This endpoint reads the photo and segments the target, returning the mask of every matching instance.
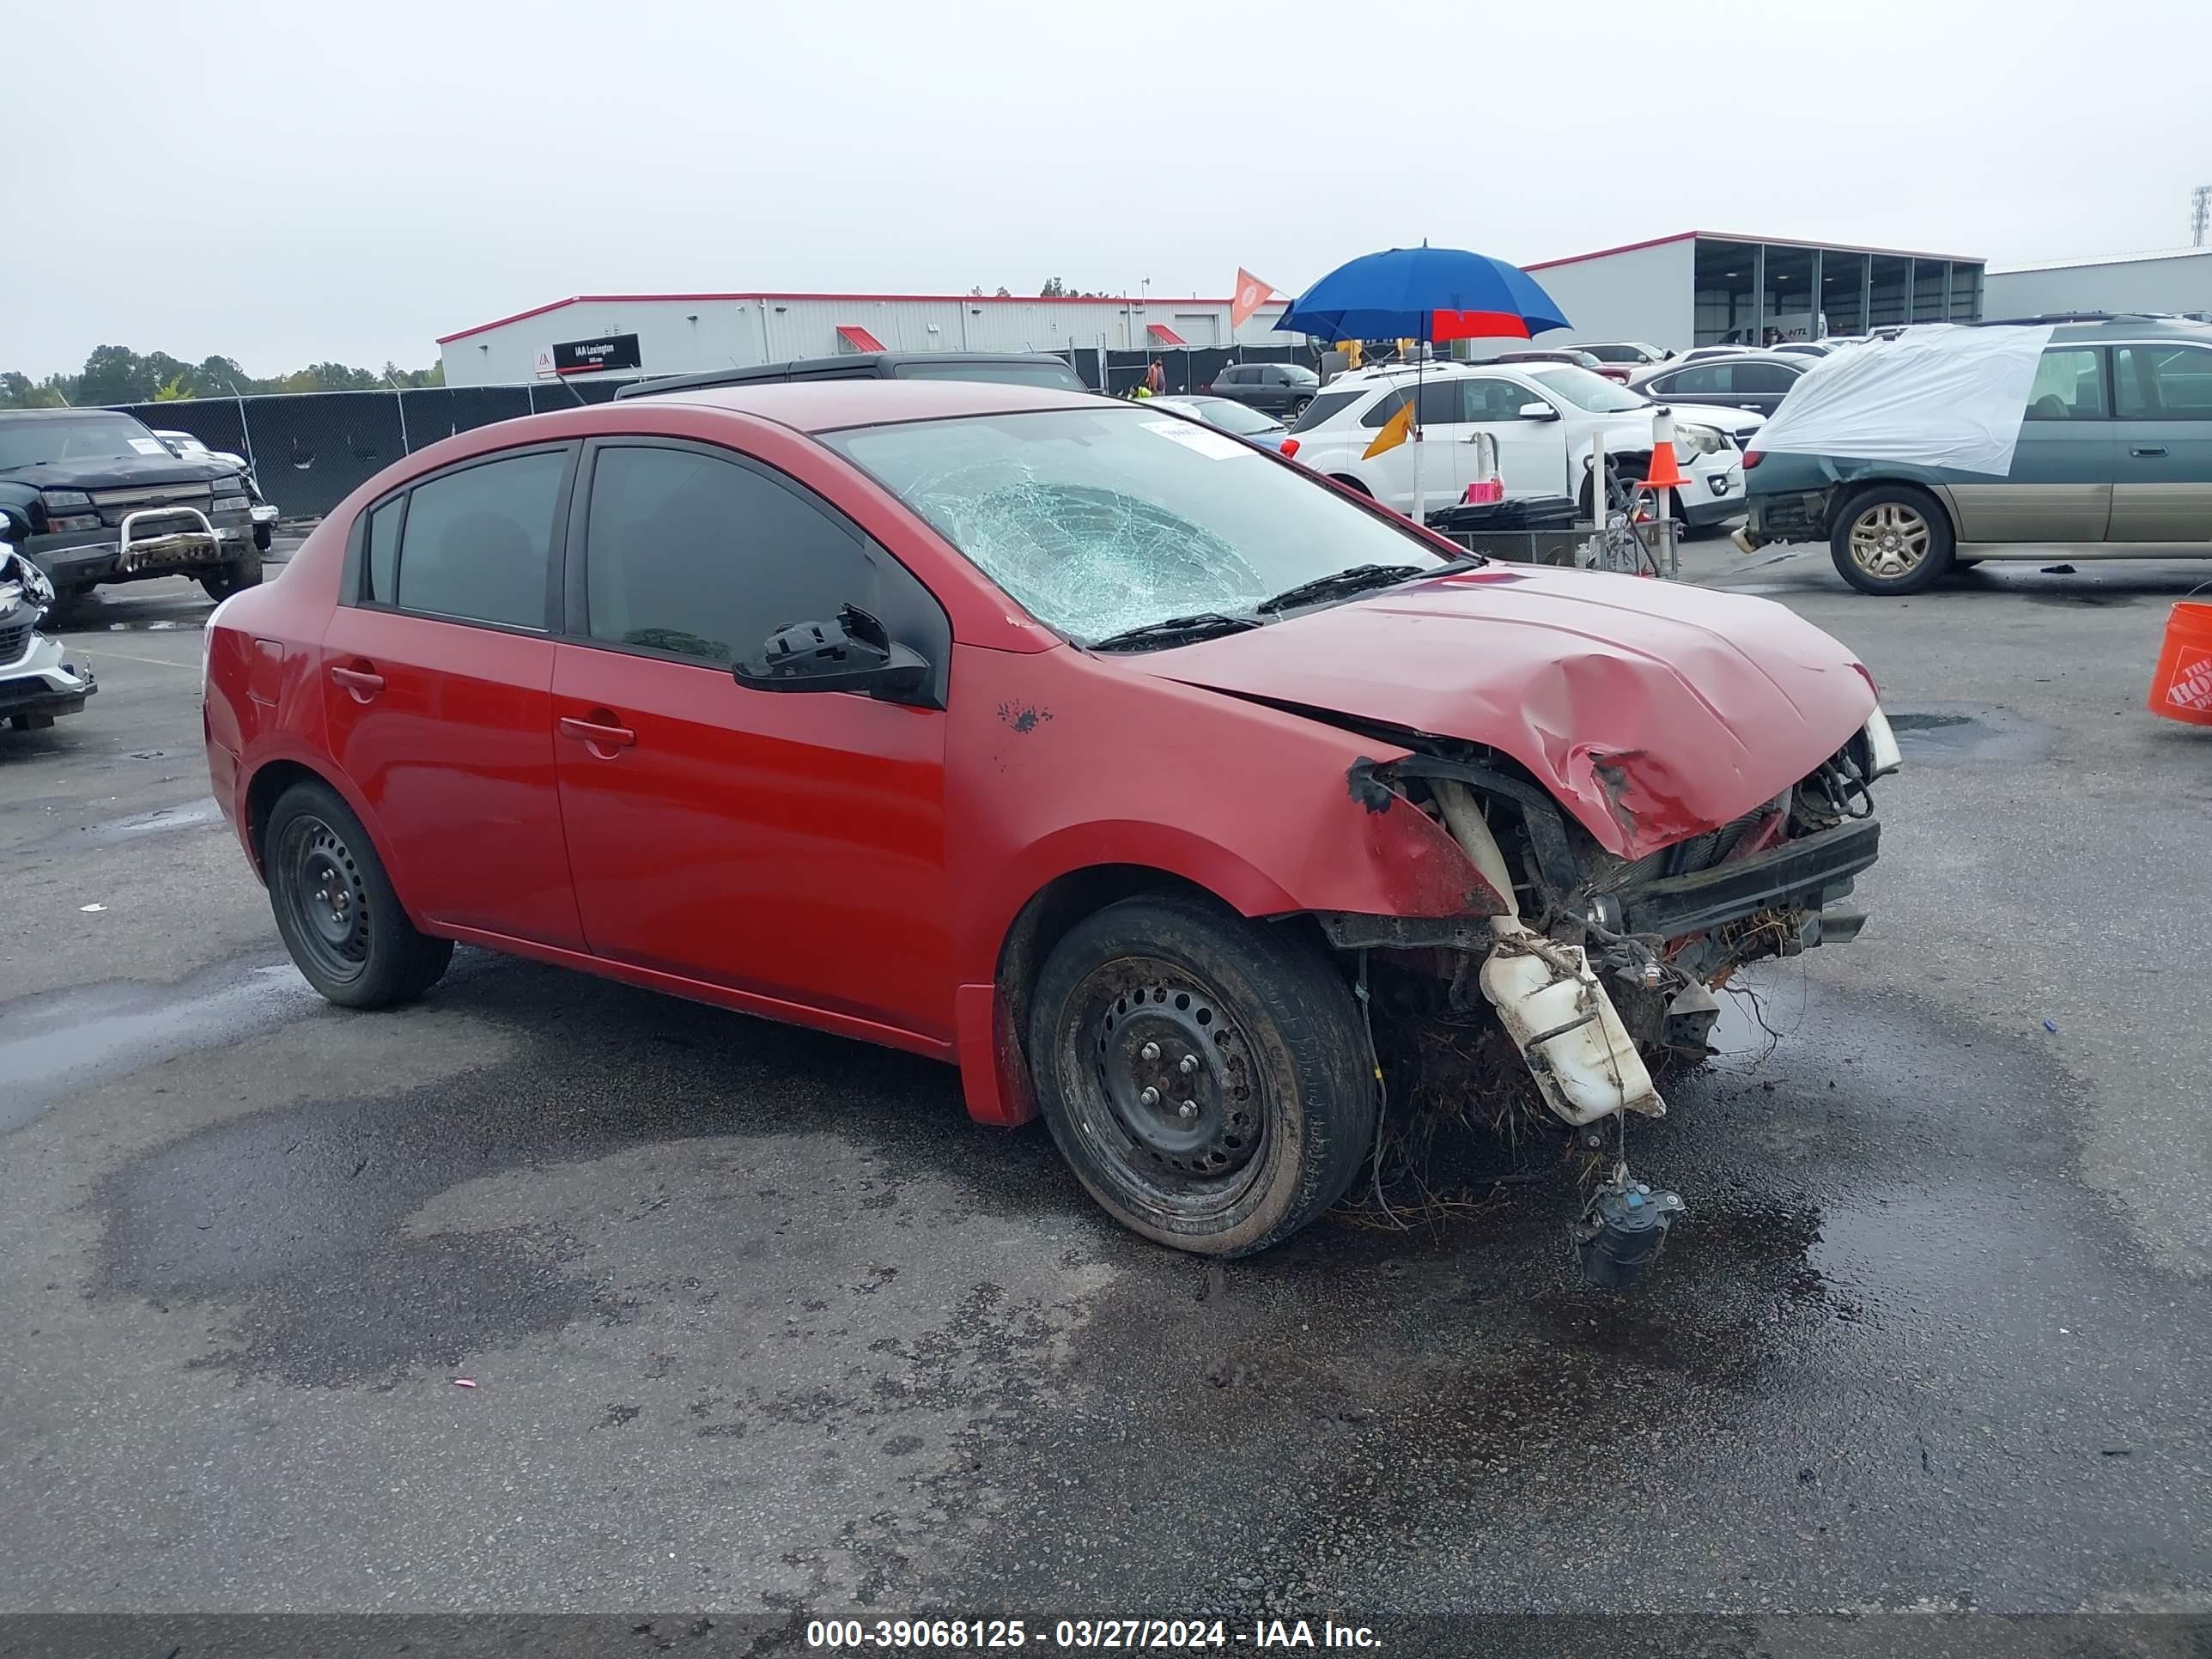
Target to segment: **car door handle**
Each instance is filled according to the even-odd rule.
[[[2167,447],[2163,446],[2130,446],[2130,452],[2131,456],[2143,458],[2156,458],[2167,456]]]
[[[636,733],[631,729],[608,722],[562,716],[559,722],[562,733],[594,747],[623,748],[634,745]]]
[[[366,702],[386,688],[386,681],[383,676],[372,671],[333,665],[329,672],[331,679],[337,685],[349,690],[358,702]]]

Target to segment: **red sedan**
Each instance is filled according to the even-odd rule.
[[[853,381],[681,392],[510,421],[451,438],[386,469],[325,519],[276,580],[226,601],[209,624],[204,723],[211,775],[299,969],[332,1002],[376,1008],[422,994],[461,941],[923,1054],[958,1065],[974,1116],[1012,1126],[1041,1111],[1081,1182],[1116,1218],[1163,1243],[1229,1255],[1279,1241],[1341,1197],[1375,1144],[1380,1080],[1437,1095],[1437,1032],[1494,1024],[1534,1115],[1579,1136],[1619,1113],[1665,1109],[1644,1060],[1665,1048],[1703,1054],[1717,987],[1749,959],[1855,933],[1859,918],[1832,908],[1875,854],[1871,786],[1895,760],[1869,678],[1838,644],[1776,605],[1628,579],[1484,562],[1238,439],[1130,404],[1005,385]],[[1622,1170],[1607,1201],[1649,1211]],[[1594,1208],[1601,1253],[1632,1256]]]

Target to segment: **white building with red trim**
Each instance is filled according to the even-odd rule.
[[[512,384],[580,374],[594,378],[684,373],[880,349],[910,352],[1114,350],[1291,345],[1302,337],[1273,331],[1287,301],[1272,300],[1232,333],[1230,300],[1165,296],[1055,298],[880,294],[730,293],[575,295],[443,337],[438,341],[447,386]]]

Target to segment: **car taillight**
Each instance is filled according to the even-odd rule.
[[[1742,463],[1743,469],[1747,471],[1754,468],[1759,464],[1763,458],[1760,453],[1747,448],[1744,453]]]
[[[1286,459],[1291,459],[1295,457],[1300,447],[1298,441],[1293,437],[1286,437],[1280,441],[1278,453]]]

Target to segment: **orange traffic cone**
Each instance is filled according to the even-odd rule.
[[[1681,488],[1692,481],[1680,469],[1673,443],[1669,441],[1655,442],[1647,477],[1643,482],[1645,488],[1655,492]]]
[[[2212,726],[2212,603],[2182,601],[2172,606],[2162,646],[2149,690],[2148,706],[2154,714],[2187,723]]]

